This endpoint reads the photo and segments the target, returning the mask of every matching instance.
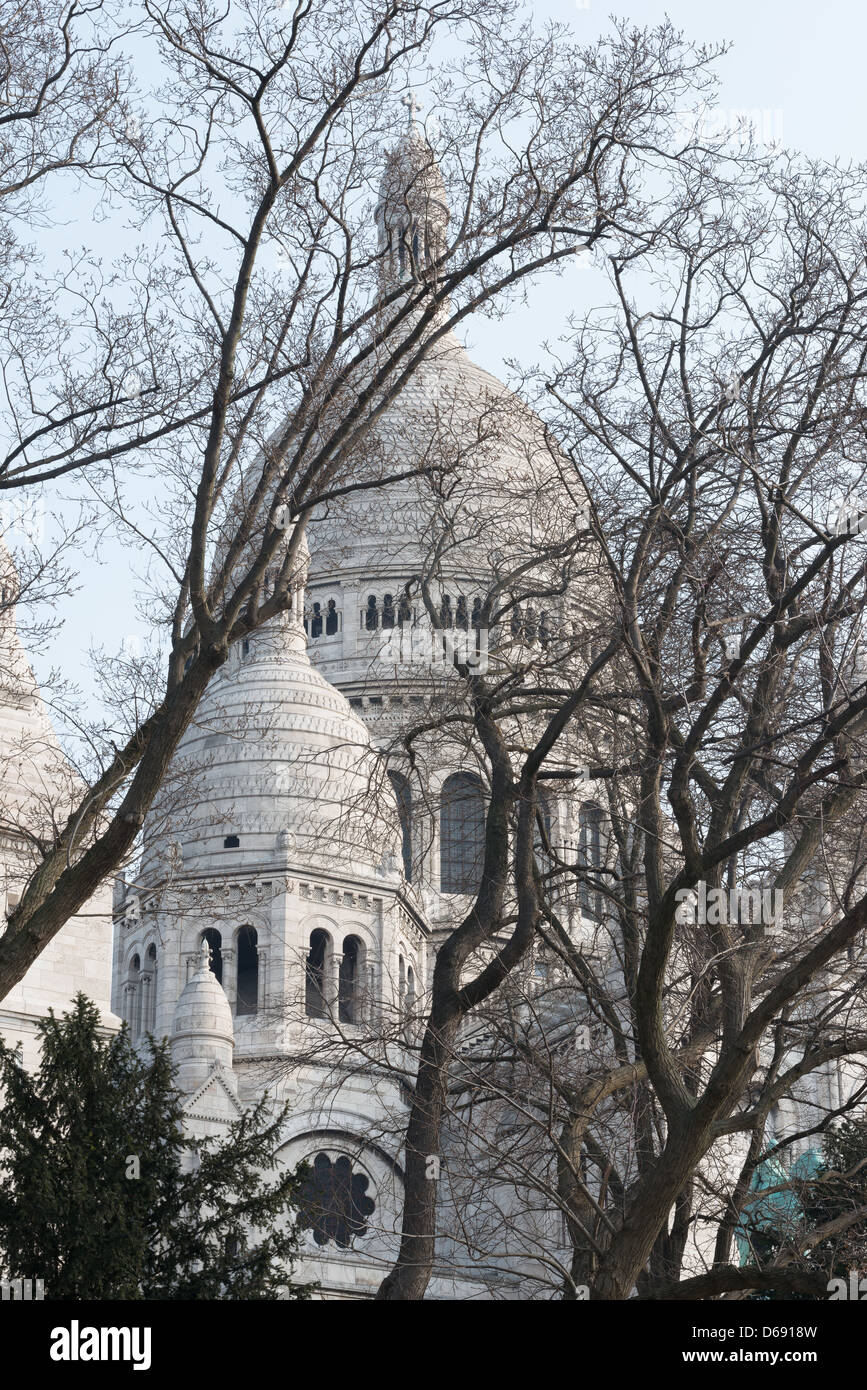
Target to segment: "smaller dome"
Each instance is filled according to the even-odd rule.
[[[179,997],[174,1011],[171,1041],[173,1058],[178,1067],[178,1083],[182,1090],[194,1089],[217,1064],[231,1068],[234,1045],[234,1034],[231,1008],[222,987],[210,967],[210,947],[203,941],[199,964]]]

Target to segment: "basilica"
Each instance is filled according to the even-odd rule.
[[[541,538],[549,544],[576,513],[559,516],[546,480],[562,465],[541,422],[499,382],[471,361],[455,334],[445,333],[380,423],[380,442],[389,459],[415,466],[426,449],[448,458],[455,482],[446,496],[411,475],[387,495],[359,491],[312,518],[289,612],[239,643],[213,679],[145,826],[140,865],[69,922],[0,1007],[0,1035],[20,1041],[27,1066],[34,1061],[34,1024],[50,1007],[63,1008],[80,988],[98,1003],[108,1030],[127,1024],[134,1039],[169,1037],[191,1135],[217,1135],[263,1093],[290,1109],[278,1159],[292,1168],[305,1159],[312,1173],[299,1277],[318,1280],[325,1298],[372,1296],[395,1256],[402,1206],[402,1145],[414,1056],[416,1001],[423,998],[438,945],[477,886],[485,809],[484,772],[459,736],[420,739],[410,758],[401,735],[409,720],[421,724],[448,701],[448,638],[473,662],[487,659],[481,604],[498,566],[528,567]],[[9,613],[4,620],[0,733],[5,785],[14,789],[19,812],[39,821],[59,780],[76,791]],[[390,271],[397,281],[440,242],[449,216],[445,192],[413,114],[386,167],[377,219]],[[534,1263],[519,1251],[477,1269],[449,1222],[455,1183],[443,1184],[444,1259],[430,1287],[430,1297],[526,1297],[516,1282]],[[553,842],[598,866],[606,853],[602,811],[590,795],[546,802],[546,829]],[[410,583],[423,570],[435,534],[440,537],[434,598],[442,621],[432,641]],[[568,1264],[566,1233],[557,1213],[535,1211],[531,1239]],[[26,876],[26,848],[11,835],[2,846],[7,911]],[[528,603],[513,640],[543,646],[550,638],[552,614]],[[573,1034],[578,1022],[558,1005],[550,1027]],[[430,170],[409,196],[405,171]],[[567,925],[580,935],[583,902],[576,902]],[[586,756],[578,745],[567,752],[577,767]],[[557,622],[581,621],[561,608]]]

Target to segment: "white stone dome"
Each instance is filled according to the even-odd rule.
[[[24,828],[26,835],[53,835],[56,821],[69,814],[75,798],[82,788],[61,748],[17,630],[15,615],[18,579],[11,556],[0,538],[0,826],[13,835]]]
[[[212,1039],[216,1043],[228,1044],[228,1053],[225,1064],[230,1066],[234,1037],[233,1019],[228,999],[216,976],[210,967],[210,951],[207,942],[203,942],[198,964],[178,999],[173,1016],[172,1039],[190,1036]]]
[[[369,732],[345,699],[309,662],[301,623],[287,614],[239,643],[208,688],[175,757],[167,782],[146,823],[143,876],[159,879],[182,869],[210,873],[297,865],[356,869],[367,874],[390,868],[399,852],[398,811],[380,760],[371,748]]]
[[[421,476],[374,491],[358,491],[331,502],[325,515],[315,513],[308,529],[311,557],[309,586],[337,573],[415,569],[421,557],[430,554],[433,539],[446,537],[443,570],[489,577],[501,562],[514,569],[537,556],[544,545],[560,543],[575,530],[577,507],[554,481],[568,463],[556,450],[542,422],[516,394],[473,361],[452,331],[433,344],[405,388],[383,414],[356,471],[383,477],[428,466],[436,484]]]
[[[234,1034],[231,1008],[221,985],[210,967],[210,949],[203,941],[198,965],[179,997],[174,1010],[170,1042],[172,1059],[176,1069],[176,1083],[183,1092],[190,1092],[202,1085],[217,1067],[231,1071],[234,1048]]]

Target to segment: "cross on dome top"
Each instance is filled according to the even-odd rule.
[[[414,90],[411,87],[400,99],[401,104],[407,109],[408,123],[410,129],[415,121],[417,113],[423,108],[423,104],[419,100]]]

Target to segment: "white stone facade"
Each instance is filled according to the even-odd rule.
[[[52,822],[63,824],[79,786],[75,774],[61,749],[16,628],[14,612],[16,576],[11,559],[0,541],[0,582],[5,600],[0,616],[0,907],[5,917],[12,912],[37,861],[29,837],[49,834]],[[9,1046],[20,1046],[25,1067],[33,1068],[38,1060],[37,1024],[52,1008],[58,1015],[68,1008],[80,990],[98,1006],[108,1032],[121,1026],[110,1010],[112,942],[112,907],[110,886],[106,884],[58,933],[36,959],[21,981],[0,1002],[0,1034]]]

